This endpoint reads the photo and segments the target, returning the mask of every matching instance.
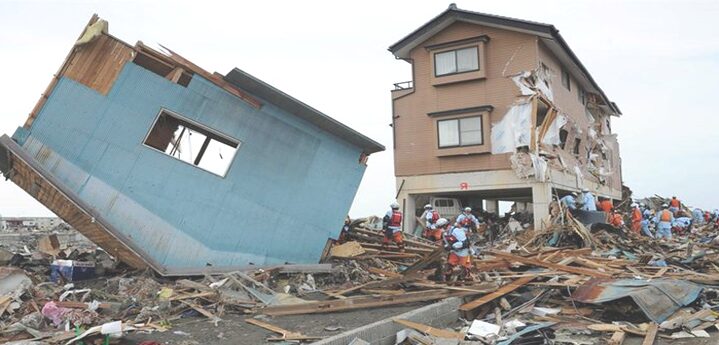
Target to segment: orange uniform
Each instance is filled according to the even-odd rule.
[[[461,265],[462,266],[468,269],[472,268],[471,267],[471,257],[470,255],[466,256],[460,256],[454,253],[455,252],[450,252],[449,257],[448,255],[447,263],[453,266]]]
[[[386,237],[388,236],[383,237],[383,244],[387,245],[393,242],[395,243],[401,248],[403,244],[403,234],[400,230],[399,232],[394,232],[391,237]]]
[[[618,228],[619,227],[623,226],[623,217],[618,213],[613,213],[610,217],[610,224],[613,226]]]
[[[633,208],[631,219],[632,223],[632,231],[639,233],[641,229],[642,213],[639,208],[635,207],[636,208]]]
[[[610,213],[613,207],[613,204],[611,200],[606,199],[602,201],[601,201],[599,206],[601,211],[602,211],[606,213]]]

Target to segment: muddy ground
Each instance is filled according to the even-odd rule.
[[[279,344],[275,342],[268,342],[265,338],[278,335],[254,325],[244,322],[245,318],[250,318],[254,316],[225,315],[217,328],[204,317],[193,317],[174,321],[172,329],[166,332],[147,334],[133,333],[125,337],[122,344],[135,345],[147,340],[153,340],[162,344],[181,345],[199,345],[212,344],[216,345],[259,344]],[[315,314],[290,316],[270,317],[260,316],[258,319],[286,329],[302,333],[309,336],[327,337],[416,309],[427,304],[419,303],[414,303],[401,306],[380,308],[325,314]]]

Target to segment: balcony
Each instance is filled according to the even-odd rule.
[[[404,82],[394,83],[394,90],[392,91],[397,91],[404,90],[413,89],[413,81],[406,81]]]

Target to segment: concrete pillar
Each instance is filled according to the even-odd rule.
[[[549,215],[549,206],[552,200],[552,190],[550,184],[546,183],[537,183],[532,185],[532,190],[534,229],[537,230],[541,230],[542,226],[542,220],[547,220]]]
[[[485,200],[486,206],[486,211],[490,213],[498,214],[499,210],[499,200],[487,199]]]
[[[415,229],[416,225],[416,220],[415,213],[416,207],[415,196],[411,194],[405,193],[400,193],[398,200],[404,216],[403,224],[402,225],[402,230],[405,232],[411,232]]]

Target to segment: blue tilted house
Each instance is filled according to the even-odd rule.
[[[0,137],[0,168],[3,174],[108,252],[135,267],[150,267],[166,276],[230,270],[253,265],[318,262],[328,238],[336,236],[355,195],[370,154],[384,150],[383,146],[237,68],[224,76],[205,71],[175,53],[160,53],[138,42],[134,47],[107,34],[107,23],[94,16],[26,122],[12,137]]]

